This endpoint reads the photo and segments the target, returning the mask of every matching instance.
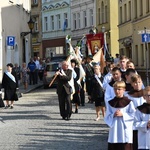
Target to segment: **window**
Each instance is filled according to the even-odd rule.
[[[56,47],[56,54],[63,54],[63,47]]]
[[[124,22],[128,21],[127,20],[127,8],[125,3],[124,8]]]
[[[134,17],[136,20],[137,16],[137,0],[134,0]]]
[[[144,46],[145,45],[141,44],[141,51],[140,49],[141,56],[140,54],[141,60],[141,66],[144,66]]]
[[[120,7],[120,25],[122,22],[122,7]]]
[[[38,31],[38,17],[36,17],[35,20],[34,27],[35,31]]]
[[[135,53],[134,51],[135,57],[135,65],[138,66],[138,60],[139,62],[138,57],[138,45],[135,45]]]
[[[102,23],[105,23],[105,19],[104,14],[105,16],[104,11],[104,4],[103,1],[101,5],[102,11],[102,15],[101,13],[102,17],[101,15],[102,21]]]
[[[78,22],[78,28],[81,28],[80,21],[80,13],[77,14]]]
[[[146,13],[149,13],[150,9],[150,0],[146,0]]]
[[[140,16],[144,15],[143,14],[143,0],[139,0],[140,4],[139,3],[140,8],[140,12],[139,10],[140,13]]]
[[[105,21],[107,24],[108,20],[108,15],[107,10],[108,12],[107,7],[106,5],[105,8]]]
[[[101,22],[100,17],[101,19],[100,15],[101,16],[100,12],[100,8],[98,8],[98,24],[102,23]]]
[[[50,20],[51,28],[50,26],[51,30],[54,30],[54,16],[51,16],[51,20],[50,18],[51,22]]]
[[[93,16],[93,10],[91,8],[90,13],[90,26],[93,26],[94,25]]]
[[[47,31],[48,29],[48,18],[46,17],[44,17],[44,31]]]
[[[38,0],[33,0],[33,4],[38,4]]]
[[[129,1],[129,7],[128,5],[129,9],[129,20],[131,20],[131,1]]]
[[[64,13],[64,25],[67,29],[68,27],[68,14],[66,13]]]
[[[76,29],[77,28],[76,25],[76,14],[73,14],[73,28]]]
[[[58,14],[57,17],[57,29],[61,29],[61,21],[60,14]]]
[[[57,71],[59,68],[59,63],[55,62],[57,63],[52,64],[48,64],[46,65],[46,69],[44,70],[48,71],[52,71],[50,72],[55,71]]]
[[[86,11],[83,11],[83,16],[84,20],[83,18],[84,27],[88,26],[87,25],[87,18]]]

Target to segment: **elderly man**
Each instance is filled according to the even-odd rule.
[[[71,98],[71,92],[72,94],[71,86],[69,84],[70,79],[71,81],[72,75],[72,70],[68,69],[68,65],[69,66],[67,62],[65,61],[63,61],[61,65],[61,69],[60,70],[56,72],[58,84],[57,85],[57,90],[58,98],[59,102],[60,114],[64,120],[69,120],[71,116],[72,111]]]

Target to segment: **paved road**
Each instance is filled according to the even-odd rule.
[[[80,108],[78,114],[73,114],[71,120],[69,121],[62,120],[59,114],[57,95],[55,93],[55,89],[45,89],[47,90],[41,88],[31,92],[32,93],[23,94],[23,96],[20,100],[16,102],[13,109],[0,109],[0,113],[2,118],[4,122],[0,122],[0,150],[107,150],[107,141],[108,129],[102,119],[99,121],[94,121],[95,115],[94,104],[86,104],[86,106]]]

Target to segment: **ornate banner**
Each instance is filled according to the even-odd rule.
[[[97,52],[104,44],[104,34],[103,33],[100,33],[96,34],[87,34],[86,36],[87,40],[87,44],[88,42],[91,50],[91,52],[93,56],[96,52],[97,54]]]

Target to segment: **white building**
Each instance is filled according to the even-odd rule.
[[[67,53],[66,48],[66,40],[65,42],[66,35],[70,34],[71,23],[70,20],[70,0],[42,0],[42,23],[43,41],[42,46],[43,44],[43,50],[45,54],[45,57],[58,56],[59,56],[63,55]]]
[[[30,34],[29,34],[24,37],[21,36],[21,32],[25,32],[30,31],[27,22],[28,22],[30,18],[30,13],[29,15],[31,5],[30,2],[30,0],[5,0],[0,2],[0,49],[0,81],[1,83],[2,76],[4,71],[5,71],[7,63],[13,63],[13,64],[17,63],[21,66],[23,61],[27,61],[25,62],[28,63],[31,55],[30,48],[31,44],[30,43]],[[13,45],[14,46],[9,46],[9,45]]]
[[[71,26],[72,44],[75,45],[81,40],[84,35],[89,34],[90,29],[91,29],[96,26],[96,0],[71,0]],[[82,53],[86,52],[85,51],[85,47],[82,48]]]

